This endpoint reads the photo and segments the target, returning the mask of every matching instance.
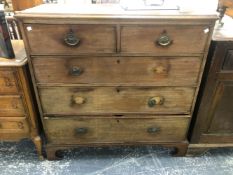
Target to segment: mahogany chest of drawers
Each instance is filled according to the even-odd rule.
[[[38,123],[37,116],[34,105],[28,78],[26,64],[27,66],[27,59],[24,46],[23,41],[19,40],[12,41],[12,42],[16,57],[15,59],[10,59],[0,58],[0,141],[17,141],[26,138],[32,139],[35,144],[39,157],[42,158],[42,148],[41,139],[39,135]]]
[[[56,151],[62,149],[78,146],[140,145],[150,144],[176,148],[176,155],[181,156],[185,154],[188,146],[187,133],[201,78],[216,15],[182,15],[176,12],[141,11],[124,11],[118,6],[109,6],[97,5],[81,7],[62,6],[62,11],[59,5],[43,5],[38,7],[17,13],[16,17],[19,21],[28,53],[31,73],[46,137],[46,149],[48,159],[56,159]]]

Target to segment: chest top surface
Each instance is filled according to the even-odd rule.
[[[25,63],[26,65],[27,60],[24,44],[22,40],[12,40],[12,44],[15,54],[15,58],[13,59],[8,59],[0,57],[0,67],[2,67],[15,66],[15,67],[24,65]]]
[[[202,10],[190,12],[191,13],[182,13],[178,10],[125,10],[119,5],[102,4],[100,5],[94,4],[90,5],[90,4],[86,5],[54,4],[44,4],[39,6],[19,12],[18,11],[16,16],[19,18],[22,17],[31,17],[29,18],[38,17],[48,17],[52,18],[56,17],[63,18],[90,18],[94,19],[103,18],[111,18],[122,19],[126,18],[147,19],[159,19],[163,18],[182,19],[212,19],[216,20],[217,16],[215,12],[210,12]]]

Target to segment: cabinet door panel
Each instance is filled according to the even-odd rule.
[[[229,134],[229,133],[233,134],[233,82],[219,82],[213,100],[213,104],[212,108],[210,112],[212,120],[211,121],[208,131],[210,133],[218,133]]]
[[[225,57],[223,66],[223,70],[233,70],[233,50],[228,50],[228,51]]]
[[[233,51],[233,42],[227,41],[219,41],[217,42],[213,42],[211,46],[211,50],[208,57],[207,62],[206,72],[202,81],[202,84],[198,99],[198,104],[195,109],[196,121],[192,120],[192,124],[194,124],[192,134],[191,139],[191,143],[203,143],[216,144],[233,143]]]

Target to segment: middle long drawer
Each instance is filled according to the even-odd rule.
[[[195,88],[187,87],[39,87],[39,93],[42,104],[43,112],[46,114],[79,115],[98,114],[107,114],[111,113],[115,114],[124,113],[141,113],[164,114],[189,114],[191,109]]]
[[[133,85],[135,84],[145,86],[194,86],[197,84],[200,67],[202,61],[201,57],[33,57],[32,61],[35,73],[37,83],[42,84],[53,83],[64,84],[93,84],[104,85],[108,84],[115,85]]]

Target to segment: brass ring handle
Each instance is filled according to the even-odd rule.
[[[148,101],[148,106],[151,107],[155,107],[157,105],[162,105],[164,103],[165,99],[162,97],[151,97]]]
[[[151,127],[147,129],[147,132],[151,134],[154,134],[159,132],[160,130],[160,128],[156,127]]]
[[[167,33],[167,32],[165,29],[160,36],[155,42],[157,45],[164,47],[166,47],[172,44],[173,43],[173,39],[172,41],[171,39]]]
[[[77,37],[75,35],[73,31],[74,30],[70,30],[66,35],[64,39],[65,43],[69,46],[76,46],[80,43],[80,39]]]
[[[76,128],[75,131],[76,134],[79,135],[86,134],[88,132],[88,128]]]
[[[81,67],[75,66],[73,66],[70,70],[70,74],[74,76],[80,76],[84,71]]]
[[[158,45],[164,47],[168,46],[172,44],[172,41],[168,35],[164,34],[162,35],[158,38],[156,42],[157,44]]]
[[[76,104],[80,105],[85,103],[86,101],[86,99],[82,97],[76,96],[77,97],[73,97],[73,102]]]

